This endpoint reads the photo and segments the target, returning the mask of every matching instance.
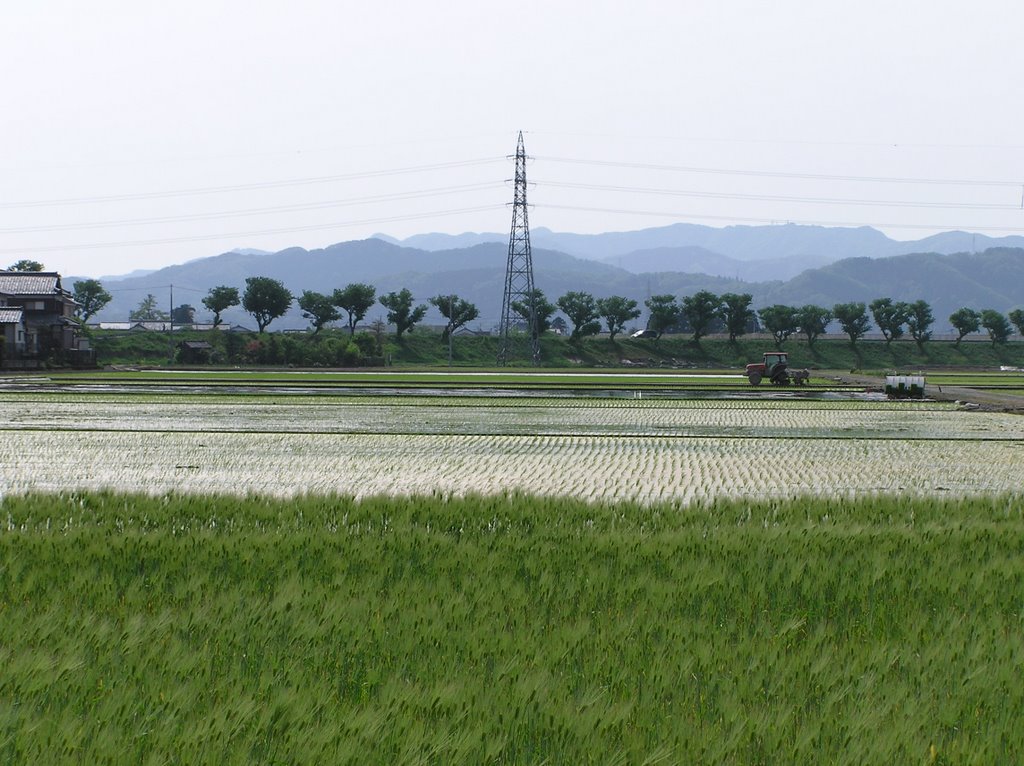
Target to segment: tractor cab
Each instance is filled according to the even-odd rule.
[[[772,370],[776,369],[781,364],[784,368],[788,366],[788,354],[784,352],[777,352],[773,353],[764,353],[763,365],[768,377],[771,377]]]

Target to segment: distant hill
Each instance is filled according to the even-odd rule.
[[[379,294],[408,287],[424,304],[431,295],[455,293],[477,304],[481,309],[480,325],[485,328],[499,320],[507,254],[507,246],[495,242],[462,249],[429,252],[392,244],[376,239],[341,243],[319,250],[292,248],[268,255],[247,255],[231,252],[162,269],[144,276],[119,280],[111,302],[96,317],[96,321],[123,321],[148,293],[156,294],[163,308],[169,303],[169,285],[174,285],[174,305],[189,303],[197,309],[197,318],[209,315],[200,302],[212,286],[225,285],[243,289],[247,276],[265,276],[280,280],[297,296],[305,289],[328,293],[351,282],[368,282],[376,285]],[[586,289],[602,293],[605,285],[618,285],[618,276],[629,274],[609,265],[578,259],[561,253],[535,250],[537,284],[550,284],[549,292]],[[308,326],[297,306],[272,325],[274,330]],[[223,314],[226,322],[252,325],[251,318],[238,307]],[[378,305],[368,317],[382,316],[387,312]],[[441,317],[431,310],[435,322]]]
[[[571,290],[582,290],[600,297],[616,294],[642,301],[653,294],[671,293],[680,297],[704,288],[713,292],[750,292],[757,308],[773,303],[831,305],[856,300],[868,301],[883,296],[909,301],[923,298],[933,304],[938,330],[952,311],[964,305],[1006,311],[1024,305],[1024,249],[1000,247],[980,253],[923,253],[876,258],[855,257],[789,275],[814,257],[793,255],[773,261],[716,261],[714,252],[698,247],[636,250],[636,263],[650,268],[639,274],[618,266],[615,256],[610,263],[584,259],[534,246],[535,283],[552,300]],[[174,305],[188,303],[196,308],[198,320],[210,316],[200,303],[211,287],[223,285],[243,288],[247,276],[268,276],[283,281],[296,296],[308,289],[328,293],[351,282],[369,282],[377,287],[378,295],[407,286],[421,303],[433,296],[454,293],[477,304],[481,313],[473,328],[490,329],[499,322],[508,246],[501,242],[480,243],[471,247],[431,251],[398,245],[377,239],[340,243],[317,251],[293,248],[270,254],[227,253],[170,267],[146,275],[121,278],[111,288],[114,300],[96,317],[96,321],[123,321],[148,292],[157,295],[162,307],[170,303],[168,285],[174,285]],[[309,326],[296,306],[271,326],[276,330]],[[252,319],[238,307],[225,313],[225,322],[252,325]],[[367,315],[370,320],[387,314],[379,303]],[[439,324],[441,316],[431,308],[426,321]],[[785,274],[786,278],[765,278]]]
[[[805,272],[782,284],[762,292],[762,299],[770,303],[813,303],[830,306],[838,302],[869,301],[882,296],[904,301],[923,299],[931,303],[938,325],[948,326],[947,318],[956,309],[965,306],[977,309],[991,308],[1004,312],[1024,305],[1024,248],[993,248],[981,253],[962,253],[943,255],[934,253],[912,254],[879,259],[857,258],[846,259],[822,268]]]
[[[680,223],[634,231],[593,234],[558,233],[539,226],[531,230],[532,246],[558,251],[583,258],[608,261],[634,272],[645,270],[630,263],[634,255],[667,248],[701,248],[727,258],[742,261],[778,260],[810,256],[815,266],[851,257],[879,257],[926,252],[949,254],[960,252],[978,252],[995,247],[1024,247],[1024,236],[995,238],[966,232],[947,232],[914,241],[897,241],[870,227],[846,228],[788,224],[768,226],[731,226],[722,228]],[[430,251],[465,247],[486,242],[507,243],[509,237],[507,233],[420,234],[401,241],[387,238],[393,243]]]
[[[785,257],[760,260],[740,260],[697,246],[666,247],[634,251],[625,255],[608,257],[600,260],[638,274],[653,272],[680,271],[688,273],[701,273],[751,282],[781,280],[789,279],[808,269],[824,266],[834,261],[829,255],[794,255]]]

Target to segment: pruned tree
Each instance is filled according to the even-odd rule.
[[[906,303],[896,302],[889,298],[878,298],[871,302],[869,306],[874,321],[882,333],[887,345],[903,336],[904,326],[908,321],[910,312]]]
[[[310,321],[314,336],[327,324],[337,320],[341,317],[338,309],[333,302],[332,296],[325,295],[314,291],[304,290],[297,302],[303,317]]]
[[[925,300],[919,300],[907,305],[908,314],[907,321],[908,330],[920,349],[923,348],[923,344],[930,339],[932,334],[930,328],[934,322],[934,317],[930,306]]]
[[[172,309],[171,316],[171,320],[176,324],[194,324],[195,318],[195,308],[189,304],[183,304]]]
[[[242,297],[241,303],[246,312],[253,316],[257,324],[259,333],[263,333],[266,327],[275,319],[285,314],[290,307],[293,300],[293,294],[280,281],[267,277],[251,277],[246,279],[246,287]]]
[[[802,333],[807,337],[808,345],[812,346],[819,335],[824,334],[833,317],[829,309],[812,304],[808,304],[799,308],[796,313],[795,320]]]
[[[718,296],[706,290],[701,290],[691,296],[683,297],[681,303],[681,315],[684,321],[688,324],[693,336],[693,340],[699,343],[700,338],[707,334],[710,327],[717,315],[720,303]]]
[[[579,341],[582,337],[596,334],[600,332],[600,315],[598,311],[597,302],[591,294],[577,291],[571,291],[558,298],[556,302],[559,308],[568,318],[573,325],[573,329],[569,339],[573,342]]]
[[[850,339],[851,345],[855,346],[857,341],[863,337],[871,325],[866,304],[861,302],[835,304],[832,311],[834,317],[839,323],[843,331]]]
[[[129,313],[129,319],[134,322],[157,321],[168,321],[170,317],[168,313],[158,308],[158,300],[153,294],[147,294],[145,298],[141,300],[137,307]]]
[[[647,328],[654,331],[658,340],[667,331],[679,324],[681,309],[674,296],[669,294],[651,296],[643,302],[649,312]]]
[[[376,301],[376,295],[374,286],[363,283],[350,283],[344,288],[334,290],[332,302],[348,314],[346,324],[350,332],[350,336],[354,334],[355,327],[363,318]]]
[[[45,268],[43,264],[37,261],[28,259],[20,259],[8,267],[8,271],[25,272],[42,272]]]
[[[990,309],[986,309],[981,312],[980,321],[981,325],[988,333],[991,341],[993,345],[1006,343],[1012,331],[1009,320],[1000,312]]]
[[[73,289],[73,297],[78,306],[76,313],[84,323],[101,310],[112,300],[112,296],[104,289],[100,281],[95,279],[83,279],[75,283]]]
[[[475,305],[453,294],[435,296],[429,299],[430,303],[435,306],[447,321],[446,326],[442,334],[442,340],[446,341],[449,336],[468,323],[479,316],[479,310]]]
[[[1020,309],[1014,309],[1008,313],[1008,318],[1015,327],[1018,334],[1024,335],[1024,310]]]
[[[412,332],[415,325],[421,321],[425,315],[428,307],[424,304],[413,307],[414,299],[410,289],[404,288],[400,291],[387,293],[379,298],[379,302],[388,309],[387,322],[396,326],[396,338],[400,339],[404,332]]]
[[[240,301],[239,291],[236,287],[218,286],[210,289],[207,295],[202,300],[203,305],[214,314],[213,326],[216,327],[220,325],[222,320],[221,317],[222,312],[233,306],[239,305]]]
[[[752,294],[745,294],[725,293],[719,297],[720,304],[717,310],[717,315],[722,321],[729,335],[730,342],[734,343],[738,336],[745,334],[750,321],[754,318],[754,312],[750,307],[752,300]]]
[[[799,329],[799,325],[796,319],[797,309],[791,306],[779,304],[774,304],[758,311],[761,323],[773,336],[776,346],[780,348],[784,341]]]
[[[950,323],[959,333],[954,345],[958,346],[964,337],[970,333],[979,332],[981,325],[981,314],[977,311],[967,307],[963,307],[952,313],[949,318]]]
[[[598,315],[604,319],[610,335],[610,341],[625,328],[626,323],[639,317],[641,313],[636,300],[618,296],[611,296],[607,298],[598,299],[596,303]]]
[[[532,295],[532,309],[535,325],[532,331],[532,337],[536,338],[546,332],[551,326],[551,318],[557,308],[554,304],[550,303],[540,289],[534,288]],[[510,306],[529,325],[531,306],[529,301],[513,301]]]

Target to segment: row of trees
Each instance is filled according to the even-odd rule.
[[[834,319],[855,345],[872,327],[872,318],[888,344],[908,334],[920,347],[931,338],[934,317],[931,306],[922,299],[911,303],[893,301],[889,298],[879,298],[868,304],[857,302],[836,304],[831,310],[811,305],[798,308],[784,305],[769,306],[759,312],[761,323],[770,332],[778,345],[797,332],[803,332],[811,345]],[[949,320],[958,333],[956,345],[968,334],[985,329],[993,343],[1006,343],[1012,331],[1011,322],[1024,334],[1024,311],[1018,309],[1010,312],[1008,318],[996,310],[986,309],[979,312],[965,306],[950,315]]]
[[[901,302],[881,297],[867,304],[863,302],[839,303],[830,308],[809,304],[800,307],[777,304],[756,311],[751,308],[752,294],[727,293],[719,295],[703,290],[679,299],[669,294],[651,296],[643,302],[649,313],[647,327],[658,339],[666,332],[688,331],[696,342],[711,332],[726,332],[731,341],[751,330],[761,328],[771,333],[778,346],[795,333],[802,333],[812,345],[834,320],[855,345],[872,327],[872,319],[888,344],[908,334],[920,347],[931,338],[934,315],[927,301]],[[570,291],[551,303],[539,288],[526,300],[511,304],[529,331],[538,336],[561,322],[553,316],[560,309],[572,324],[571,341],[606,330],[612,340],[642,314],[637,301],[620,296],[597,298],[586,292]],[[388,310],[387,318],[399,338],[423,320],[429,306],[417,303],[407,287],[378,297],[372,284],[352,283],[329,294],[304,290],[296,302],[316,335],[324,327],[343,318],[351,335],[377,300]],[[214,316],[213,326],[221,325],[223,312],[238,304],[253,317],[261,334],[273,320],[285,314],[296,299],[282,282],[268,277],[250,277],[243,292],[236,287],[214,286],[201,302]],[[1007,342],[1014,326],[1024,335],[1024,310],[1016,309],[1005,316],[991,308],[980,311],[965,307],[954,312],[948,319],[957,332],[957,346],[966,335],[985,329],[993,343]],[[434,296],[428,300],[446,320],[443,339],[479,316],[477,306],[454,294]],[[155,296],[147,295],[130,315],[133,321],[160,320],[186,324],[194,322],[195,309],[187,304],[174,308],[170,314],[158,310]],[[112,299],[96,279],[76,282],[74,294],[85,322]],[[531,315],[535,325],[528,327]]]
[[[679,301],[672,294],[656,295],[645,300],[644,304],[650,313],[647,327],[658,339],[666,332],[682,328],[689,330],[697,341],[711,330],[716,321],[722,323],[732,340],[746,332],[756,314],[749,308],[753,297],[748,294],[728,294],[717,296],[707,291],[700,291]],[[639,318],[641,312],[635,300],[618,296],[596,299],[588,293],[572,291],[557,299],[557,307],[567,316],[573,327],[570,337],[573,341],[600,332],[602,319],[611,339],[621,332],[629,321]]]
[[[351,335],[370,309],[378,300],[388,310],[387,321],[396,327],[396,333],[399,338],[406,332],[411,332],[426,314],[427,304],[415,304],[412,293],[406,288],[377,296],[375,286],[363,283],[351,283],[328,294],[305,289],[297,299],[280,281],[266,277],[247,278],[245,291],[240,296],[237,288],[222,286],[214,287],[203,300],[204,306],[214,313],[214,327],[220,324],[222,311],[239,304],[256,320],[260,334],[275,319],[285,314],[295,299],[304,318],[308,320],[315,336],[330,323],[343,319]],[[479,316],[478,307],[456,296],[434,296],[430,301],[446,319],[445,337]]]

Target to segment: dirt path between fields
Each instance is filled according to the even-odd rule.
[[[968,387],[928,384],[926,375],[926,397],[933,400],[963,402],[969,405],[977,405],[977,409],[987,411],[997,411],[1024,414],[1024,395],[1011,392],[983,390]],[[884,390],[885,376],[872,376],[841,372],[820,373],[845,384],[865,386],[879,390]]]

